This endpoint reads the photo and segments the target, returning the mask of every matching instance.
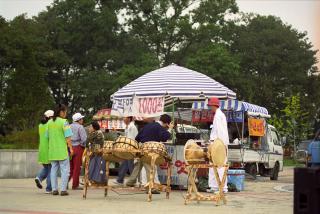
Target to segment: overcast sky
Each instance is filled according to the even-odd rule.
[[[263,15],[274,15],[280,17],[282,21],[293,26],[295,28],[302,32],[307,31],[309,39],[314,45],[316,49],[320,49],[320,0],[236,0],[241,11],[257,13]],[[22,13],[27,13],[28,17],[31,17],[46,9],[46,7],[54,0],[0,0],[0,15],[9,20]],[[318,59],[320,60],[320,53],[318,53]],[[320,63],[319,61],[318,66],[320,69]]]

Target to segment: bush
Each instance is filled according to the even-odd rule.
[[[38,149],[39,140],[38,137],[38,130],[39,129],[36,128],[32,129],[15,132],[5,136],[6,137],[0,137],[0,149]]]

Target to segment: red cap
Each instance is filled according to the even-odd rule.
[[[211,97],[208,101],[208,106],[215,106],[219,107],[220,106],[220,102],[218,98],[214,97]]]

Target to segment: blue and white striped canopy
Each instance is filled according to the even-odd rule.
[[[117,91],[111,97],[112,100],[119,99],[133,98],[133,95],[138,96],[168,96],[172,98],[186,99],[196,99],[200,97],[204,98],[214,96],[220,98],[235,99],[236,93],[226,87],[218,82],[207,76],[198,72],[182,67],[173,64],[168,66],[152,71],[138,78]]]
[[[266,115],[268,115],[268,110],[265,108],[257,105],[242,101],[234,100],[228,99],[230,100],[220,100],[220,109],[226,111],[242,111],[252,113],[256,113]],[[195,102],[194,101],[192,109],[200,109],[198,110],[204,109],[208,109],[207,104],[208,101],[206,100],[207,101]]]

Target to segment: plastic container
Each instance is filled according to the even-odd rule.
[[[245,170],[241,170],[229,169],[228,172],[228,183],[231,183],[235,185],[238,191],[243,191],[244,189]]]

